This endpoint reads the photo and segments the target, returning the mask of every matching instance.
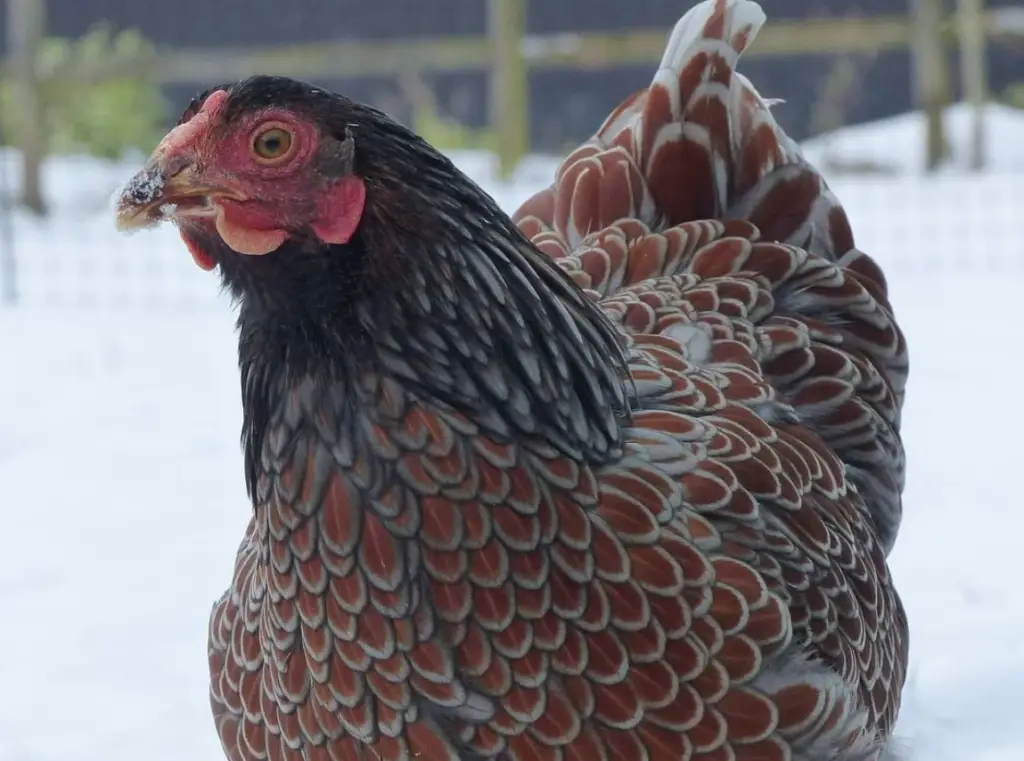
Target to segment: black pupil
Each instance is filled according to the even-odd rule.
[[[272,133],[263,137],[263,148],[266,153],[275,154],[279,153],[282,148],[282,138],[280,133]]]

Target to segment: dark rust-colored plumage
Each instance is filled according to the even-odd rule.
[[[884,559],[897,534],[904,472],[899,422],[907,370],[906,350],[879,267],[856,248],[843,210],[746,80],[734,73],[735,62],[764,19],[748,0],[703,2],[678,23],[654,84],[621,105],[596,135],[564,162],[552,187],[525,203],[513,222],[436,151],[373,110],[290,80],[257,78],[229,88],[232,109],[291,106],[355,141],[355,171],[367,184],[366,213],[351,243],[326,247],[299,235],[265,257],[236,255],[213,238],[203,241],[238,299],[247,472],[255,508],[230,588],[214,606],[210,628],[211,702],[225,752],[232,759],[593,761],[702,759],[840,761],[876,758],[892,733],[907,665],[907,624]]]

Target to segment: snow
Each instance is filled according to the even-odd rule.
[[[223,758],[208,713],[205,647],[208,607],[230,579],[233,556],[248,516],[238,445],[240,418],[232,314],[211,276],[196,269],[171,230],[159,230],[128,238],[114,234],[109,198],[139,162],[117,166],[78,158],[54,160],[46,172],[55,212],[50,220],[15,219],[23,305],[0,312],[0,513],[7,545],[0,561],[0,651],[8,653],[0,672],[0,761],[168,761]],[[1024,118],[997,109],[991,126],[999,171],[971,177],[951,169],[930,180],[913,173],[920,121],[912,116],[843,131],[827,141],[834,153],[889,161],[901,171],[892,177],[833,177],[832,185],[850,212],[859,243],[886,266],[895,304],[912,351],[912,374],[904,420],[909,466],[904,522],[891,565],[912,626],[912,663],[898,734],[911,758],[933,761],[1010,761],[1024,756],[1016,721],[1024,699],[1024,594],[1017,557],[1024,518],[1010,475],[1020,464],[1014,435],[1024,428],[1024,406],[1014,401],[1021,360],[1017,305],[1024,291],[1024,254],[1017,201],[1024,186],[1024,152],[1019,155]],[[550,178],[552,162],[540,157],[527,161],[513,183],[497,184],[490,156],[462,153],[455,160],[510,209]]]
[[[820,167],[837,164],[848,167],[859,167],[883,173],[921,173],[925,165],[924,139],[926,122],[923,112],[915,111],[868,123],[850,127],[809,140],[803,146],[808,159]],[[1024,171],[1024,150],[1021,135],[1024,128],[1024,113],[1019,109],[996,103],[987,103],[983,110],[984,140],[990,152],[988,166],[999,173],[1019,173]],[[945,172],[956,174],[968,168],[970,139],[974,110],[969,104],[957,103],[947,108],[944,113],[945,134],[950,150],[950,156],[943,166]],[[775,111],[786,107],[780,104]]]

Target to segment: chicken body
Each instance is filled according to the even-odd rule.
[[[904,457],[899,430],[908,358],[879,267],[856,248],[843,210],[734,64],[765,18],[753,1],[719,0],[700,4],[678,22],[652,86],[623,103],[594,137],[565,160],[552,187],[529,200],[514,217],[533,246],[490,203],[433,158],[391,185],[392,170],[363,171],[378,156],[356,128],[346,154],[366,183],[366,211],[353,243],[320,251],[306,238],[263,256],[236,256],[210,234],[185,239],[220,271],[240,300],[241,362],[248,475],[255,509],[229,588],[212,610],[209,638],[212,708],[229,759],[601,761],[757,760],[846,761],[882,758],[896,720],[907,660],[907,623],[885,561],[899,526]],[[318,309],[329,300],[329,273],[373,257],[372,276],[402,289],[383,309],[355,297],[328,331]],[[393,209],[418,205],[421,185],[435,215],[409,227]],[[439,241],[398,266],[380,251]],[[354,326],[365,332],[334,352],[332,342]],[[574,288],[542,254],[550,256],[582,289]]]

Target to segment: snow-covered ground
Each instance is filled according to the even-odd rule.
[[[924,138],[925,118],[923,112],[915,111],[872,122],[849,127],[808,140],[803,146],[808,159],[819,166],[835,165],[888,174],[919,173],[925,168]],[[1024,173],[1024,152],[1021,136],[1024,125],[1024,111],[998,103],[987,103],[983,111],[983,137],[988,153],[990,173]],[[969,149],[974,110],[969,104],[957,103],[946,109],[943,120],[951,153],[941,170],[954,176],[969,166]],[[776,111],[786,108],[784,103],[774,107]]]
[[[231,314],[212,276],[196,269],[170,230],[123,239],[112,234],[108,194],[130,168],[68,159],[52,162],[48,178],[57,211],[45,224],[18,218],[16,228],[24,306],[0,312],[0,521],[0,652],[0,761],[172,761],[222,758],[208,713],[205,641],[208,606],[228,582],[234,551],[248,516],[237,442],[240,417]],[[1015,169],[971,177],[952,170],[930,180],[907,172],[884,178],[836,179],[832,184],[850,212],[859,243],[885,265],[912,354],[912,376],[904,420],[909,467],[905,522],[892,563],[912,624],[912,666],[899,733],[912,758],[930,761],[1015,761],[1024,757],[1017,720],[1024,703],[1024,595],[1016,552],[1024,532],[1024,503],[1010,485],[1020,457],[1015,437],[1024,427],[1024,408],[1013,395],[1024,367],[1016,325],[1024,289],[1024,257],[1019,206],[1024,184],[1024,160]],[[827,143],[832,154],[888,161],[907,170],[919,143],[911,117],[840,133]],[[551,162],[532,159],[514,184],[498,185],[487,157],[464,155],[456,159],[509,209],[550,178]],[[995,161],[1008,170],[1024,134],[1024,118],[999,112],[1017,125],[996,130]]]

